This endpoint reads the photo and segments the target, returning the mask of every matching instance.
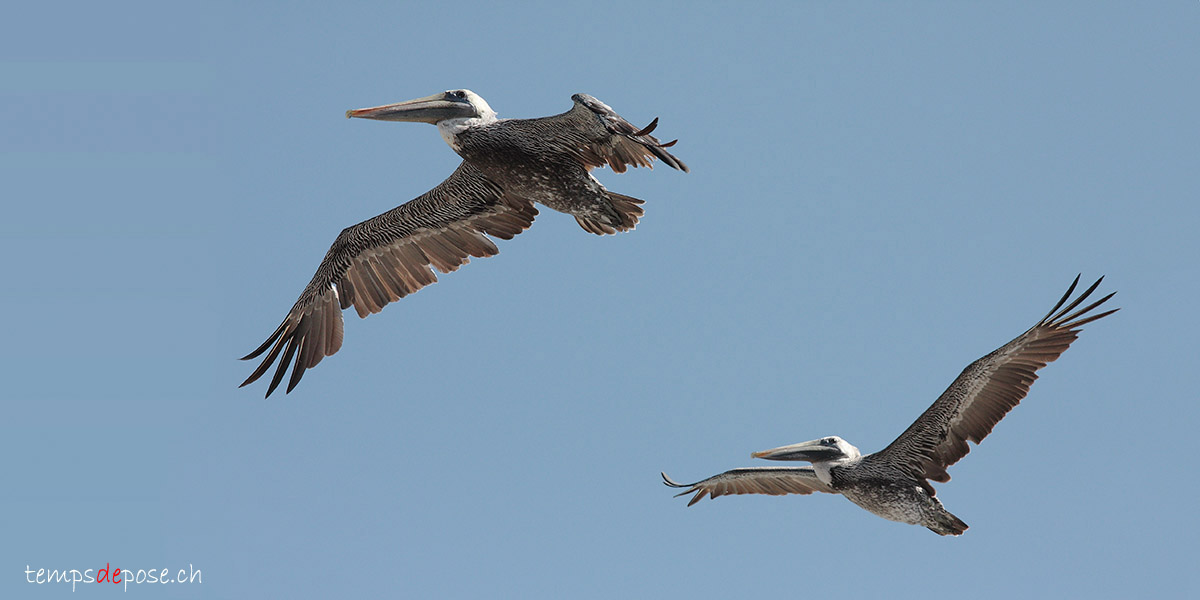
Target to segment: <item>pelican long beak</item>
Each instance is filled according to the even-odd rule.
[[[434,124],[448,119],[478,116],[475,108],[468,102],[448,100],[443,92],[429,96],[393,104],[346,111],[346,118],[361,118],[390,121],[419,122]]]
[[[842,456],[842,450],[822,444],[820,440],[815,440],[752,453],[752,457],[770,460],[819,462],[833,460]]]

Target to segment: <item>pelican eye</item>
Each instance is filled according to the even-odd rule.
[[[453,91],[447,92],[447,96],[451,98],[461,100],[466,98],[464,91],[460,90]]]

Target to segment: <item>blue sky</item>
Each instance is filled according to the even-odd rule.
[[[968,589],[978,598],[1180,596],[1197,595],[1194,442],[1200,191],[1200,4],[1014,3],[535,4],[459,3],[315,5],[20,5],[0,25],[0,168],[5,209],[0,228],[7,326],[0,349],[5,385],[0,595],[7,597],[114,597],[121,587],[26,584],[24,568],[201,568],[203,584],[129,585],[144,598],[345,597],[737,597],[780,594],[919,597]],[[347,312],[345,345],[288,395],[263,400],[264,384],[236,389],[253,365],[238,360],[277,326],[339,231],[431,189],[459,162],[431,126],[345,120],[343,111],[462,87],[479,92],[502,117],[539,117],[569,109],[571,93],[590,92],[639,126],[660,116],[659,133],[693,169],[595,173],[611,190],[645,199],[646,216],[633,233],[596,238],[547,208],[528,232],[366,321]],[[838,497],[732,497],[687,507],[659,483],[659,470],[686,481],[752,463],[749,452],[836,433],[868,452],[890,443],[968,363],[1025,330],[1050,308],[1075,275],[1102,276],[1122,312],[1091,325],[985,442],[953,468],[938,497],[972,528],[960,539],[878,519]]]

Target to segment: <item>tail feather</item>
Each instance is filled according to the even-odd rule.
[[[926,525],[930,530],[941,535],[952,535],[957,536],[962,534],[968,529],[968,525],[960,519],[947,511],[943,511],[937,518],[935,525]]]
[[[644,211],[640,205],[645,202],[639,199],[611,192],[607,192],[610,203],[620,221],[615,223],[611,218],[604,220],[605,221],[577,215],[575,217],[580,226],[586,231],[598,235],[613,234],[634,229]]]

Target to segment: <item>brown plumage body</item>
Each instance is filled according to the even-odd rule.
[[[282,323],[264,343],[242,359],[265,358],[241,386],[257,381],[278,359],[278,364],[267,391],[269,397],[294,361],[287,392],[296,387],[305,371],[339,350],[344,336],[341,310],[353,306],[361,318],[380,311],[384,306],[437,281],[433,269],[449,274],[474,257],[486,257],[499,253],[491,238],[510,239],[529,227],[538,213],[535,202],[574,216],[584,230],[600,235],[633,229],[642,213],[641,200],[607,191],[588,171],[606,165],[621,173],[629,166],[649,166],[655,158],[686,172],[686,165],[664,150],[675,142],[664,144],[650,134],[658,119],[640,131],[593,97],[576,93],[572,110],[556,116],[533,119],[497,119],[486,102],[468,90],[457,90],[400,104],[348,112],[348,116],[433,123],[464,160],[448,179],[424,194],[388,212],[343,230],[329,249],[314,276]]]
[[[879,452],[865,455],[837,435],[752,454],[756,457],[774,460],[805,460],[813,466],[735,469],[692,484],[678,484],[662,474],[666,485],[686,489],[678,495],[694,493],[689,506],[706,496],[714,498],[729,494],[810,494],[814,492],[838,493],[863,508],[885,519],[924,526],[941,535],[960,535],[969,526],[944,508],[929,481],[949,482],[948,468],[969,452],[968,441],[978,444],[990,433],[995,425],[1026,396],[1038,370],[1057,359],[1074,341],[1083,325],[1112,314],[1116,309],[1092,315],[1091,311],[1113,297],[1111,293],[1079,310],[1074,310],[1097,289],[1103,277],[1067,305],[1078,283],[1078,276],[1050,313],[1022,335],[970,364],[929,408],[891,444]]]

